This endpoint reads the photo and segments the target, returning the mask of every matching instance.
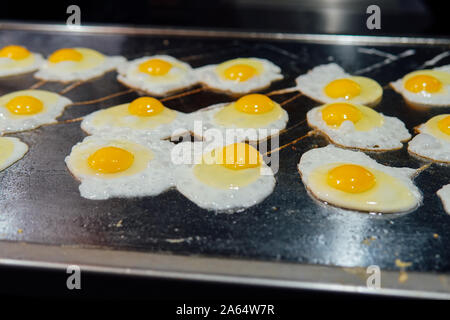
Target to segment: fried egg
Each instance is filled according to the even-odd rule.
[[[234,94],[243,94],[263,89],[267,87],[274,81],[283,79],[280,68],[269,60],[257,58],[236,58],[238,59],[229,60],[217,65],[208,65],[196,69],[199,81],[209,88],[228,92]]]
[[[439,190],[438,189],[437,194],[441,200],[445,211],[446,211],[446,213],[450,214],[450,184],[448,184],[444,186]]]
[[[38,69],[42,65],[44,60],[41,54],[31,52],[26,48],[22,46],[14,45],[10,45],[4,47],[0,49],[0,77],[5,77],[9,76],[22,74],[34,71]]]
[[[403,122],[394,117],[389,117],[375,111],[371,108],[362,105],[358,105],[344,102],[339,102],[322,105],[311,110],[307,113],[307,121],[310,126],[320,131],[330,139],[332,143],[345,147],[376,151],[398,149],[403,147],[402,142],[412,138]]]
[[[131,102],[108,108],[97,111],[85,117],[81,124],[81,128],[89,134],[95,134],[105,132],[120,134],[132,133],[145,134],[152,138],[162,139],[169,138],[175,133],[180,134],[179,130],[183,130],[186,126],[188,122],[188,115],[165,107],[159,100],[151,97],[140,97]],[[185,128],[184,132],[190,131]]]
[[[117,80],[128,86],[142,91],[148,94],[156,96],[162,96],[193,86],[198,82],[195,74],[189,64],[183,62],[173,57],[165,55],[156,55],[152,56],[146,56],[129,62],[122,65],[118,70],[119,74]]]
[[[219,130],[224,138],[231,132],[229,129],[236,129],[233,138],[237,141],[255,141],[267,138],[267,137],[278,133],[280,130],[285,128],[289,118],[287,112],[277,103],[266,96],[261,94],[250,94],[242,97],[236,101],[231,103],[224,103],[216,104],[200,110],[192,114],[193,121],[201,121],[201,126],[194,126],[193,131],[194,135],[205,137],[205,132],[209,129],[213,128]]]
[[[185,142],[176,145],[173,150],[172,159],[176,165],[175,172],[175,180],[178,191],[201,208],[218,211],[233,212],[256,205],[272,193],[275,185],[275,180],[272,169],[264,163],[262,155],[253,147],[244,143],[231,144],[226,146],[214,144],[206,145],[201,142]],[[180,158],[184,161],[174,161]],[[186,161],[186,159],[193,159],[193,161]],[[192,155],[192,158],[186,155]]]
[[[318,199],[328,204],[342,208],[360,211],[378,213],[390,213],[411,211],[420,205],[422,197],[420,192],[412,180],[417,171],[410,168],[395,168],[382,165],[361,152],[345,150],[330,145],[325,147],[311,150],[303,154],[299,163],[298,168],[304,184],[309,191]]]
[[[73,102],[72,101],[58,94],[49,91],[39,90],[23,90],[7,94],[0,97],[0,132],[16,132],[30,130],[45,124],[54,123],[59,116],[63,113],[65,107]]]
[[[22,158],[26,154],[28,150],[28,146],[17,138],[11,137],[0,137],[0,171],[1,171],[12,165],[14,163]]]
[[[296,78],[297,87],[302,93],[312,99],[322,103],[345,102],[369,106],[374,106],[380,102],[382,98],[383,90],[381,86],[375,81],[367,77],[353,76],[347,73],[338,65],[334,63],[321,65],[314,68],[307,73]]]
[[[106,56],[96,50],[85,48],[62,48],[52,53],[36,74],[35,77],[42,80],[67,82],[74,81],[84,81],[102,76],[104,74],[115,69],[120,65],[126,62],[126,58],[119,56]]]
[[[419,133],[409,142],[408,151],[414,155],[440,162],[450,163],[450,114],[442,114],[432,118],[425,123],[417,127],[416,129]]]
[[[116,197],[123,197],[127,198],[134,197],[153,196],[162,193],[173,185],[172,170],[170,155],[172,144],[167,141],[150,141],[146,138],[105,134],[89,136],[73,147],[70,155],[66,157],[65,161],[69,170],[81,183],[79,189],[82,197],[89,199],[98,200]]]
[[[418,70],[405,75],[403,78],[391,83],[394,90],[401,94],[408,103],[415,106],[428,107],[437,107],[450,106],[450,65],[448,65],[428,70]]]

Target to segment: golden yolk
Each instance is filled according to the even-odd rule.
[[[128,111],[132,114],[138,116],[145,117],[152,116],[156,115],[160,113],[164,110],[164,105],[158,100],[154,98],[150,97],[140,97],[131,102],[128,107]]]
[[[328,83],[324,90],[326,95],[334,99],[343,98],[347,99],[351,99],[357,96],[361,93],[361,89],[360,85],[356,82],[350,79],[338,79]]]
[[[437,92],[441,89],[442,85],[442,83],[436,78],[432,76],[428,75],[417,75],[408,79],[405,83],[405,89],[406,89],[411,92],[416,93],[423,91],[425,91],[429,93],[433,93]]]
[[[244,143],[235,143],[224,147],[221,151],[222,155],[223,166],[229,169],[237,170],[253,168],[260,166],[260,155],[258,151],[253,147],[248,144]]]
[[[9,45],[11,46],[6,46],[1,49],[0,52],[0,57],[9,58],[15,60],[21,60],[27,58],[31,53],[25,48],[21,46],[13,45]]]
[[[120,172],[126,170],[133,164],[134,160],[134,155],[128,151],[121,148],[115,147],[105,147],[96,151],[96,152],[89,156],[88,161],[89,167],[96,171],[100,173],[104,173],[108,174]]]
[[[160,76],[165,75],[169,72],[172,67],[172,64],[164,60],[155,58],[156,59],[150,59],[144,62],[139,65],[139,71],[154,76]]]
[[[6,107],[11,113],[18,115],[30,115],[38,113],[43,110],[44,106],[42,101],[32,96],[18,96],[7,102]]]
[[[242,64],[236,64],[224,70],[224,75],[227,79],[239,82],[241,82],[245,81],[249,79],[257,74],[257,70],[253,67],[248,65]]]
[[[354,123],[358,122],[362,117],[362,113],[359,109],[352,105],[347,103],[334,103],[328,105],[322,109],[322,118],[328,125],[333,126],[340,126],[343,122],[348,120]]]
[[[375,184],[376,180],[373,174],[362,166],[350,164],[347,164],[336,167],[329,171],[327,177],[327,181],[328,185],[339,190],[350,193],[361,193],[366,191],[372,188]]]
[[[57,63],[65,61],[81,61],[83,57],[81,53],[74,49],[70,48],[64,48],[56,51],[47,59],[52,63]]]
[[[446,116],[446,117],[438,121],[438,126],[439,130],[448,135],[450,135],[450,116]]]
[[[235,102],[235,108],[240,111],[244,113],[253,114],[261,114],[266,113],[270,111],[274,108],[275,104],[271,99],[264,95],[260,94],[250,94],[240,98],[240,99]]]

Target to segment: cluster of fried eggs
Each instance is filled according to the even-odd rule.
[[[170,173],[173,171],[172,164],[168,156],[171,152],[172,145],[169,141],[147,139],[136,136],[123,136],[107,134],[89,136],[74,146],[69,156],[65,160],[69,170],[81,182],[79,189],[82,197],[98,200],[116,197],[128,197],[151,196],[159,194],[173,186],[173,180]]]
[[[450,114],[441,114],[430,119],[425,123],[420,125],[416,129],[419,133],[408,143],[408,151],[414,155],[440,162],[450,163]]]
[[[450,65],[443,66],[428,70],[417,70],[406,75],[402,78],[396,81],[391,83],[391,85],[397,92],[401,94],[408,103],[412,105],[424,107],[437,107],[450,106]]]
[[[307,120],[309,125],[325,134],[334,144],[345,147],[376,151],[389,150],[402,148],[402,141],[409,140],[411,136],[402,121],[397,118],[386,116],[366,106],[353,104],[345,102],[339,102],[327,104],[314,108],[307,113]]]
[[[0,171],[1,171],[12,165],[14,163],[22,158],[26,154],[28,150],[28,146],[17,138],[11,137],[0,137]]]
[[[192,114],[192,121],[201,121],[202,127],[197,128],[194,124],[193,131],[194,135],[206,138],[204,134],[207,130],[213,128],[220,131],[224,139],[229,129],[235,129],[235,141],[245,141],[243,140],[254,141],[261,140],[275,134],[280,130],[285,128],[289,118],[287,112],[277,103],[265,95],[261,94],[248,94],[231,103],[224,103],[216,104],[200,110]]]
[[[199,81],[209,88],[234,94],[243,94],[263,89],[267,87],[274,81],[282,79],[281,69],[270,61],[265,59],[255,58],[239,58],[226,61],[218,65],[208,65],[196,69],[196,73]]]
[[[312,99],[322,103],[343,102],[347,102],[360,105],[373,106],[377,104],[381,101],[383,92],[382,87],[375,81],[366,77],[348,75],[338,64],[332,63],[331,64],[321,65],[314,68],[307,73],[300,76],[296,79],[297,87],[301,92]]]
[[[73,81],[84,81],[102,76],[106,72],[114,70],[127,61],[125,58],[120,56],[106,56],[96,50],[85,48],[62,48],[52,53],[41,67],[35,75],[36,78],[44,80],[68,82]]]
[[[118,81],[132,88],[140,90],[148,94],[156,96],[163,96],[194,85],[198,82],[195,74],[190,65],[170,56],[164,55],[156,55],[152,56],[147,56],[122,64],[118,69],[119,74],[117,78]]]
[[[330,145],[326,147],[310,150],[303,154],[298,165],[298,169],[305,186],[316,198],[329,204],[342,208],[367,212],[380,213],[386,213],[405,212],[413,210],[420,205],[422,197],[420,192],[412,180],[417,171],[410,168],[395,168],[382,165],[361,152],[345,150]]]
[[[34,71],[38,69],[43,64],[44,60],[41,54],[31,52],[26,48],[22,46],[14,45],[10,45],[4,47],[0,49],[0,77],[5,77],[9,76],[22,74]]]
[[[226,145],[214,144],[204,146],[205,142],[185,142],[177,145],[176,154],[192,155],[193,162],[189,163],[180,162],[175,168],[175,181],[177,190],[201,208],[219,211],[234,211],[250,207],[260,202],[273,192],[275,181],[272,169],[266,165],[259,151],[247,143],[235,143]]]
[[[53,92],[41,90],[21,90],[4,95],[0,97],[0,132],[4,133],[24,131],[34,129],[45,124],[54,123],[58,117],[62,114],[66,106],[72,103],[71,100]]]
[[[81,123],[81,128],[89,134],[96,134],[106,132],[117,134],[143,134],[147,135],[151,138],[160,139],[170,138],[174,133],[181,134],[188,131],[188,128],[182,132],[179,131],[188,123],[188,115],[171,109],[166,107],[158,100],[152,97],[139,97],[131,102],[96,111],[86,116]]]

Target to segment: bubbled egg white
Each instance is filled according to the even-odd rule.
[[[66,106],[72,103],[70,99],[49,91],[39,90],[21,90],[4,95],[0,97],[0,132],[16,132],[34,129],[42,125],[47,124],[54,123],[58,117],[62,114]]]
[[[28,150],[28,146],[17,138],[11,137],[0,137],[0,171],[1,171],[12,165],[14,163],[22,158],[26,154]]]
[[[437,194],[441,200],[445,211],[449,214],[450,214],[450,184],[447,184],[437,191]]]
[[[118,81],[129,87],[140,90],[150,95],[159,96],[163,96],[193,86],[198,82],[196,75],[190,65],[168,55],[156,55],[152,56],[147,56],[130,61],[120,66],[118,70],[119,74],[117,78]]]
[[[69,170],[81,183],[79,187],[81,196],[88,199],[97,200],[119,197],[129,198],[133,197],[156,196],[173,186],[172,167],[170,156],[172,145],[169,141],[151,141],[143,137],[135,136],[104,135],[89,136],[73,147],[70,155],[66,157],[65,161]],[[98,167],[92,167],[90,159],[97,151],[106,149],[117,148],[133,159],[130,166],[121,163],[128,160],[112,156],[108,152],[94,159],[98,163]],[[101,161],[117,164],[123,167],[114,171],[105,172],[99,170],[105,167]]]

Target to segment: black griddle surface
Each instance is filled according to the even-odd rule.
[[[21,139],[31,147],[25,158],[0,173],[0,239],[56,245],[69,245],[137,251],[252,259],[352,267],[377,265],[384,269],[396,269],[395,259],[413,263],[407,270],[450,272],[450,216],[444,212],[436,191],[450,180],[450,171],[447,166],[434,164],[415,179],[424,196],[423,206],[408,214],[377,216],[337,209],[318,203],[307,194],[296,167],[302,154],[313,147],[326,145],[328,141],[319,137],[309,137],[279,152],[280,169],[276,176],[277,184],[273,193],[260,204],[237,214],[221,214],[202,210],[173,189],[156,197],[94,201],[79,197],[78,183],[69,173],[63,161],[73,146],[85,137],[78,122],[42,127],[33,131],[11,135]],[[0,34],[0,45],[19,44],[46,55],[62,47],[89,47],[110,55],[122,55],[129,59],[155,54],[170,54],[197,67],[238,57],[252,56],[269,59],[282,68],[285,79],[274,83],[265,92],[293,86],[295,77],[318,65],[334,61],[350,73],[382,61],[385,57],[360,53],[357,46],[303,43],[290,41],[247,40],[183,37],[135,36],[116,34],[75,34],[15,31],[3,30]],[[401,77],[448,48],[441,46],[419,46],[394,45],[375,47],[380,50],[394,54],[413,49],[415,54],[364,74],[376,80],[383,86]],[[406,105],[401,96],[389,89],[385,89],[383,99],[377,110],[387,115],[399,117],[411,132],[415,126],[440,113],[449,113],[449,108],[418,111]],[[103,77],[75,88],[66,95],[74,101],[83,101],[126,90],[115,78],[117,74],[110,72]],[[180,111],[189,112],[217,103],[232,100],[228,95],[206,91],[167,102],[167,106]],[[134,92],[96,104],[69,107],[60,119],[71,119],[86,115],[96,110],[127,102],[136,97]],[[384,165],[418,167],[428,162],[411,157],[404,148],[398,151],[369,154]],[[306,112],[319,104],[305,97],[301,97],[285,106],[290,118],[288,128],[305,119]],[[0,94],[28,88],[37,81],[30,74],[0,80]],[[304,124],[281,135],[280,145],[286,144],[311,130]],[[39,88],[59,92],[67,85],[51,83]],[[295,95],[291,93],[274,97],[279,103]],[[437,65],[450,64],[450,57],[440,61]]]

